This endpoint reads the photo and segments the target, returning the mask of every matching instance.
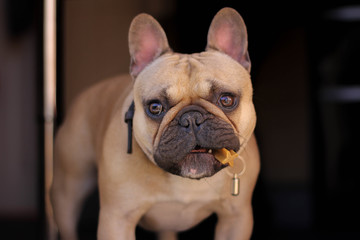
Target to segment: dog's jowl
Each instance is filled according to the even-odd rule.
[[[169,46],[166,35],[157,21],[147,14],[140,14],[132,21],[129,32],[129,48],[131,59],[130,74],[102,81],[81,94],[73,104],[57,134],[55,142],[54,179],[52,190],[52,204],[61,239],[68,240],[77,240],[76,229],[82,203],[89,192],[98,184],[100,197],[100,208],[98,230],[98,240],[118,239],[127,240],[135,239],[135,227],[139,225],[147,229],[158,232],[160,239],[176,239],[176,233],[191,228],[212,214],[217,214],[218,220],[215,232],[215,240],[250,239],[253,223],[251,200],[259,169],[259,156],[256,142],[253,132],[257,121],[252,100],[253,91],[250,76],[251,63],[249,58],[246,26],[238,13],[230,8],[224,8],[217,13],[209,27],[207,47],[204,52],[189,54],[174,53]],[[130,134],[124,119],[125,114],[133,103],[134,109]],[[231,166],[215,157],[220,150],[225,153],[232,152]],[[240,191],[236,197],[231,194],[234,173],[241,179],[237,181]],[[131,153],[127,153],[128,139],[132,140]]]

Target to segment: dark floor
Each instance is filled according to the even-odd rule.
[[[334,232],[316,232],[296,230],[276,231],[255,232],[252,238],[253,240],[264,239],[291,240],[331,240],[333,239],[356,240],[360,239],[360,232],[337,232],[334,228]],[[31,220],[21,221],[8,221],[0,220],[0,227],[1,239],[22,240],[22,239],[31,240],[35,240],[44,239],[41,233],[41,227],[38,223]],[[213,216],[194,229],[180,234],[179,240],[193,240],[197,239],[208,240],[212,240],[213,238],[211,226],[215,223],[217,217]],[[155,240],[155,234],[138,228],[136,233],[137,235],[137,240]],[[85,239],[89,240],[96,239],[96,228],[90,229],[82,229],[82,232],[80,233],[81,239]]]
[[[314,228],[314,222],[306,211],[309,208],[308,203],[309,199],[305,192],[300,189],[295,189],[283,191],[280,189],[271,190],[272,194],[266,194],[260,181],[254,194],[253,202],[255,223],[252,240],[272,239],[283,240],[323,240],[342,239],[347,240],[360,239],[360,229],[352,228],[356,230],[352,232],[339,228],[332,228],[325,226],[318,228]],[[0,227],[1,239],[13,239],[40,240],[45,239],[43,234],[44,230],[41,219],[31,218],[20,220],[14,218],[13,220],[5,219],[0,219]],[[98,192],[94,192],[85,202],[78,229],[80,240],[96,240],[97,221],[99,206]],[[208,240],[214,239],[214,230],[217,219],[216,215],[212,215],[207,219],[194,228],[188,231],[179,233],[179,240],[193,240],[197,239]],[[156,240],[155,233],[144,230],[139,227],[136,230],[137,240]],[[347,219],[340,219],[341,223],[349,220]],[[334,221],[339,221],[339,219],[334,219]]]

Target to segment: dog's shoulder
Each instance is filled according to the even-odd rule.
[[[108,122],[117,105],[125,99],[127,95],[131,93],[133,82],[129,75],[119,75],[114,77],[101,81],[86,89],[75,98],[65,115],[65,119],[61,127],[62,131],[66,130],[71,131],[73,136],[80,133],[78,132],[86,132],[91,135],[95,135],[99,134],[99,129],[103,128]]]
[[[117,76],[100,81],[89,87],[79,94],[72,102],[66,114],[68,116],[74,115],[79,115],[95,114],[99,110],[105,111],[104,108],[109,109],[109,106],[113,105],[120,98],[124,98],[128,94],[133,82],[130,75],[117,75]]]

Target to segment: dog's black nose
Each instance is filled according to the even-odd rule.
[[[197,105],[189,105],[181,110],[177,115],[176,119],[178,119],[178,124],[182,127],[186,128],[187,129],[198,129],[201,124],[203,124],[209,116],[209,115],[205,109]]]
[[[180,126],[187,128],[194,127],[192,128],[196,128],[200,126],[204,121],[205,120],[203,115],[201,112],[195,111],[188,111],[190,112],[186,112],[180,117],[179,122]]]

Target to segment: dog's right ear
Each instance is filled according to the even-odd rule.
[[[129,48],[131,60],[130,67],[130,73],[133,77],[135,79],[140,72],[150,63],[155,59],[162,55],[162,54],[172,50],[169,48],[168,41],[166,35],[164,31],[158,22],[151,16],[143,13],[136,16],[133,20],[130,26],[128,39],[129,43]]]

